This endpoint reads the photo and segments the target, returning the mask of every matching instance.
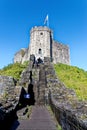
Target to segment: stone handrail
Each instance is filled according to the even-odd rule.
[[[47,85],[45,89],[45,93],[49,104],[50,105],[53,112],[58,122],[61,126],[62,130],[87,130],[87,102],[85,101],[79,101],[74,90],[70,89],[67,88],[64,83],[62,83],[56,75],[53,65],[53,64],[47,62],[45,65],[45,67],[46,81]],[[48,95],[50,96],[47,96]]]
[[[55,100],[51,93],[49,95],[49,103],[54,114],[59,124],[61,125],[62,129],[63,130],[87,130],[87,119],[86,121],[84,116],[83,118],[85,119],[79,119],[77,115],[75,114],[79,114],[79,112],[72,110],[64,108],[65,107],[61,105],[58,103],[59,102]]]

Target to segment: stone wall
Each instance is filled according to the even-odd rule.
[[[0,98],[11,98],[15,96],[14,92],[16,81],[13,77],[9,76],[1,76],[0,74]]]
[[[63,130],[87,130],[87,111],[86,106],[87,104],[83,103],[78,103],[77,101],[77,104],[73,104],[78,108],[74,108],[70,106],[70,104],[63,100],[62,101],[62,97],[61,96],[61,101],[55,100],[55,99],[51,94],[49,98],[49,103],[56,118],[60,125],[61,125],[62,129]]]
[[[49,66],[48,64],[46,65],[45,63],[45,71],[47,84],[45,90],[46,99],[49,104],[50,105],[57,120],[61,126],[62,128],[62,130],[87,130],[87,103],[86,101],[82,102],[84,101],[79,101],[77,98],[76,94],[75,94],[74,90],[68,89],[57,77],[55,72],[53,68],[53,66],[50,62]]]
[[[19,63],[23,63],[24,61],[28,61],[29,60],[28,57],[28,49],[27,48],[23,48],[17,52],[16,53],[14,56],[14,63],[18,62]]]
[[[62,130],[87,130],[87,104],[86,100],[85,102],[78,101],[78,100],[74,91],[70,89],[67,88],[57,77],[55,72],[53,68],[53,64],[50,62],[50,58],[46,57],[48,58],[45,57],[45,63],[40,65],[40,66],[32,69],[32,62],[31,61],[30,68],[26,68],[26,69],[22,74],[21,81],[21,86],[23,85],[24,87],[24,83],[29,83],[31,68],[33,73],[32,78],[34,79],[33,81],[34,87],[37,87],[35,91],[35,97],[37,104],[42,105],[48,104],[50,105],[57,120],[61,126],[62,128]],[[5,91],[9,93],[8,97],[9,97],[11,93],[12,97],[14,93],[15,84],[16,86],[16,81],[11,77],[4,76],[0,76],[0,92],[3,94]],[[2,125],[2,119],[4,118],[4,114],[6,114],[5,112],[0,109],[0,122]],[[7,107],[13,106],[14,107],[11,100],[10,99],[10,103]],[[18,97],[21,89],[22,88],[20,86],[18,93]],[[7,120],[8,116],[9,112],[6,117]],[[12,111],[11,115],[14,114]],[[0,101],[0,105],[2,105],[1,103]],[[25,78],[23,77],[26,77],[26,79]],[[2,106],[0,107],[1,108],[2,108]],[[26,80],[26,82],[24,81]],[[5,107],[6,109],[6,106]]]
[[[30,66],[29,66],[21,73],[20,78],[20,80],[18,82],[19,85],[24,86],[26,87],[30,81]]]
[[[44,65],[40,65],[40,66],[39,70],[40,68],[39,73],[39,81],[37,87],[37,104],[40,105],[45,105],[45,95],[44,97],[45,93],[46,81],[46,80],[44,68]]]
[[[5,129],[9,130],[11,126],[11,125],[13,122],[17,117],[17,116],[14,109],[15,109],[16,103],[17,105],[16,95],[15,91],[16,81],[13,77],[9,76],[1,76],[0,74],[0,130],[4,130]]]
[[[70,55],[69,52],[70,54],[69,47],[66,45],[62,44],[55,41],[53,41],[52,48],[53,59],[53,63],[59,63],[70,64]]]
[[[30,54],[34,54],[37,60],[39,57],[40,57],[43,61],[44,57],[49,57],[52,55],[49,53],[53,53],[49,50],[51,50],[50,46],[51,48],[50,44],[52,44],[51,41],[51,33],[52,33],[50,29],[49,28],[40,26],[38,27],[35,26],[35,27],[31,29],[30,38],[30,46],[29,44],[30,48]]]
[[[38,27],[35,26],[35,27],[31,29],[30,34],[30,43],[28,48],[26,49],[22,49],[18,52],[15,54],[14,59],[14,64],[15,62],[19,62],[23,63],[24,61],[28,61],[30,59],[30,55],[34,54],[37,60],[40,57],[43,61],[44,59],[44,57],[48,57],[53,60],[53,63],[59,63],[57,62],[68,64],[70,64],[70,51],[68,46],[55,41],[54,42],[53,35],[53,31],[49,28],[40,26]]]

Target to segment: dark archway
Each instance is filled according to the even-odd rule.
[[[42,54],[42,50],[43,49],[39,48],[38,53],[39,54],[41,55]]]

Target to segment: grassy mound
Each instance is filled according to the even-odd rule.
[[[75,90],[76,93],[79,100],[87,100],[87,72],[82,69],[81,69],[77,67],[71,66],[64,64],[58,63],[60,64],[54,64],[55,71],[58,77],[65,85],[67,87]]]
[[[24,64],[17,63],[11,64],[10,64],[6,66],[2,69],[0,71],[0,75],[9,76],[11,76],[18,80],[20,79],[20,75],[23,70],[27,67],[28,63],[29,62],[24,62]]]

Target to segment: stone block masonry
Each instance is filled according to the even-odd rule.
[[[23,63],[24,61],[28,61],[30,59],[30,55],[33,55],[31,54],[35,55],[36,61],[39,57],[44,63],[44,57],[49,57],[53,63],[57,63],[60,62],[58,63],[70,64],[70,53],[69,46],[68,46],[64,44],[59,43],[61,42],[56,42],[53,38],[53,31],[49,28],[45,26],[35,26],[35,27],[31,29],[30,34],[30,45],[29,43],[28,48],[24,49],[26,48],[23,48],[14,55],[14,63],[19,62],[19,63]]]
[[[87,102],[83,102],[79,101],[78,100],[74,91],[70,89],[66,88],[66,86],[58,79],[54,70],[52,62],[50,62],[50,58],[46,57],[48,58],[45,57],[45,62],[44,64],[40,64],[37,68],[35,65],[32,69],[32,75],[35,92],[35,102],[36,100],[35,109],[36,113],[33,117],[32,119],[35,119],[35,122],[37,119],[37,122],[40,126],[41,123],[38,122],[39,121],[36,114],[38,109],[42,111],[38,111],[38,115],[40,115],[40,117],[45,117],[42,115],[43,108],[45,108],[44,104],[45,105],[50,105],[52,109],[57,120],[58,121],[62,128],[62,130],[87,130]],[[29,82],[29,71],[31,68],[28,67],[22,74],[22,76],[26,77],[26,82]],[[14,83],[12,77],[11,79],[9,78],[4,77],[0,79],[0,82],[7,81],[9,85],[9,80],[14,87]],[[9,112],[6,117],[6,124],[8,119],[9,122],[9,117],[13,120],[12,118],[14,117],[15,119],[15,111],[11,111],[10,115],[9,116]],[[0,128],[4,123],[4,121],[2,125],[2,120],[4,116],[5,112],[4,114],[1,108],[0,113]],[[43,121],[43,125],[46,129],[47,130],[47,128],[51,130],[52,126],[48,128],[46,125],[47,124],[47,120],[46,120],[45,125],[44,124],[44,119]],[[25,125],[25,127],[29,128],[28,124],[29,120],[26,121],[28,121],[27,123],[24,119],[24,123],[21,126]],[[25,84],[25,78],[21,77],[21,85]],[[32,127],[36,128],[35,124],[33,123]],[[30,123],[30,129],[31,127],[31,121]],[[46,119],[48,118],[46,116]],[[23,129],[25,128],[23,127],[22,127]],[[39,127],[40,129],[42,128],[40,127]],[[28,76],[27,74],[28,71]],[[40,105],[39,107],[37,106]],[[16,109],[17,111],[17,106]]]
[[[14,92],[16,81],[13,77],[9,76],[1,76],[0,74],[0,98],[10,98],[15,97]]]
[[[62,128],[62,130],[87,130],[87,103],[86,101],[82,102],[84,101],[79,101],[76,96],[75,92],[72,90],[67,88],[57,77],[52,64],[48,64],[50,65],[45,65],[45,71],[47,83],[45,90],[45,94],[48,95],[49,95],[48,98],[49,100],[48,101],[52,109],[57,120],[61,126]]]

